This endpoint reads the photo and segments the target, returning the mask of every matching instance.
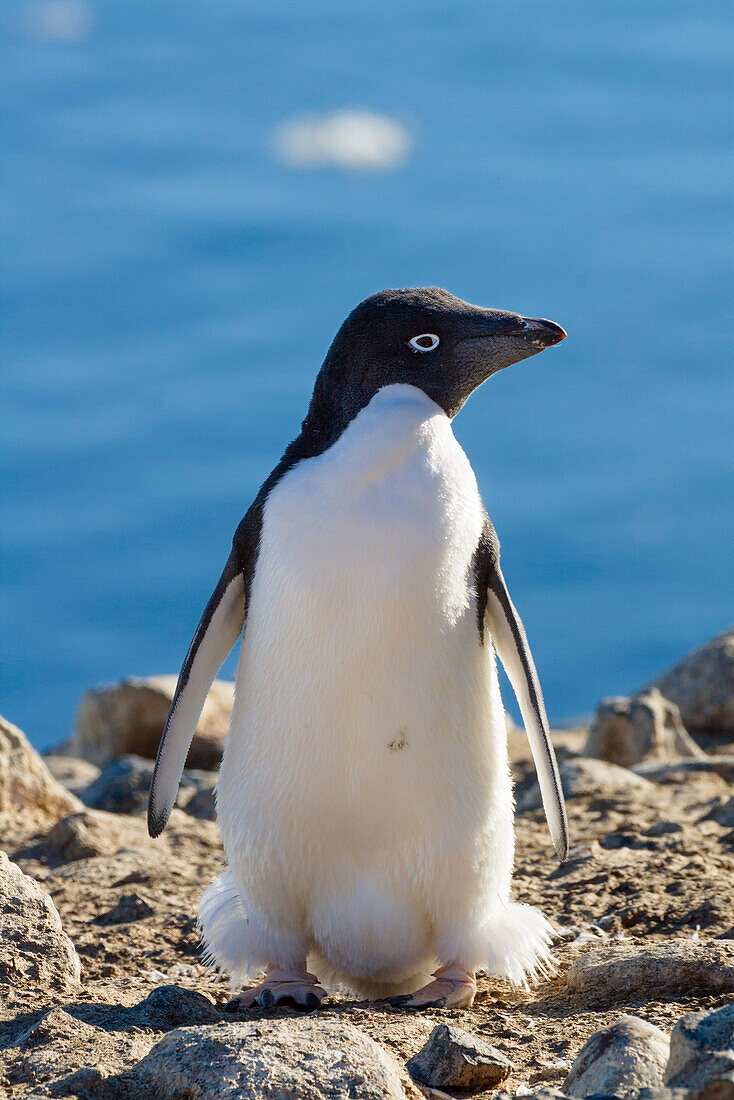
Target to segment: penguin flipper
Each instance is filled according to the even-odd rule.
[[[245,614],[245,583],[239,557],[233,548],[220,579],[207,604],[190,645],[182,667],[159,747],[149,795],[148,812],[148,832],[154,838],[164,830],[174,804],[186,759],[207,694],[216,675],[242,630]]]
[[[544,702],[535,666],[522,622],[512,602],[499,565],[498,554],[493,554],[487,568],[486,583],[486,616],[495,647],[515,693],[531,748],[539,783],[543,805],[555,851],[561,861],[566,860],[569,845],[568,826],[563,793],[554,749],[551,742]]]

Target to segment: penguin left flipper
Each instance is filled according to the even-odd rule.
[[[159,747],[150,791],[148,807],[148,831],[155,838],[163,831],[171,813],[190,746],[207,694],[216,675],[243,628],[245,613],[245,584],[239,556],[234,546],[219,581],[206,606],[184,661]]]
[[[567,858],[569,844],[568,827],[563,793],[554,750],[550,738],[547,716],[537,673],[522,621],[511,600],[499,563],[499,546],[493,527],[487,517],[477,560],[479,576],[480,596],[486,595],[485,615],[497,652],[516,696],[531,748],[539,783],[543,805],[555,851],[562,862]]]

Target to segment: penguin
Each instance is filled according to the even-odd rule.
[[[553,845],[561,861],[568,852],[568,823],[541,690],[526,634],[500,569],[500,547],[468,459],[453,434],[452,421],[474,390],[493,374],[566,338],[555,322],[469,304],[438,287],[386,290],[362,301],[341,325],[322,365],[302,429],[262,486],[235,533],[230,554],[188,649],[159,748],[149,799],[148,828],[154,838],[166,827],[207,690],[226,656],[242,633],[231,722],[216,791],[217,816],[228,864],[200,899],[199,923],[206,960],[228,974],[236,994],[227,1006],[231,1011],[282,1004],[315,1010],[331,987],[410,1008],[472,1006],[478,970],[521,985],[552,968],[550,923],[536,908],[510,901],[514,851],[514,803],[495,653],[507,671],[529,738]],[[265,970],[263,982],[244,987]]]

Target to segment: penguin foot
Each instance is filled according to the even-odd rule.
[[[434,980],[412,994],[394,996],[386,999],[386,1003],[407,1009],[434,1008],[444,1007],[449,1008],[470,1008],[478,991],[474,974],[454,964],[451,964],[434,971]]]
[[[265,1008],[284,1006],[311,1011],[319,1008],[326,992],[318,983],[316,976],[306,971],[305,964],[301,967],[286,967],[268,966],[266,979],[257,985],[235,996],[225,1004],[224,1011],[235,1012],[257,1006]]]

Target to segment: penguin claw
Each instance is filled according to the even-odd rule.
[[[407,1009],[446,1008],[468,1008],[472,1005],[477,989],[474,975],[455,966],[438,969],[434,975],[434,980],[412,994],[397,995],[386,999],[386,1004]]]
[[[299,1010],[312,1011],[319,1008],[327,992],[318,983],[315,977],[300,969],[292,971],[272,969],[265,981],[233,997],[224,1007],[225,1012],[234,1012],[259,1007],[267,1009],[278,1007],[289,1007]]]

